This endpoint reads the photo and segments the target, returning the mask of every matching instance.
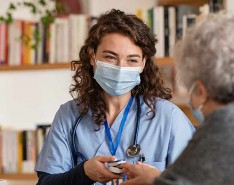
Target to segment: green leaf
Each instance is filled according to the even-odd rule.
[[[13,21],[12,14],[9,12],[7,12],[7,18],[5,20],[6,24],[11,24]]]
[[[43,5],[41,6],[46,6],[46,2],[43,0],[39,0],[39,4]]]
[[[37,9],[35,4],[28,2],[23,2],[23,4],[27,7],[31,8],[31,12],[34,14],[38,13],[37,12]]]
[[[38,13],[37,12],[37,10],[35,6],[32,6],[31,12],[34,14]]]
[[[48,10],[46,10],[46,15],[42,16],[41,18],[41,22],[45,25],[49,25],[54,22],[55,18],[52,13]]]
[[[0,16],[0,22],[6,23],[7,24],[11,24],[13,21],[12,13],[16,10],[19,6],[28,8],[34,15],[38,15],[37,14],[40,16],[40,20],[42,23],[47,29],[46,33],[49,38],[50,36],[50,34],[48,30],[49,27],[48,26],[54,22],[56,16],[59,12],[63,12],[65,9],[64,3],[60,2],[59,2],[56,0],[50,0],[55,2],[55,8],[52,10],[50,10],[46,9],[47,4],[46,0],[39,0],[35,1],[35,0],[31,2],[31,1],[24,0],[23,2],[10,3],[9,7],[8,7],[6,15]],[[32,44],[31,45],[32,48],[37,49],[38,44],[42,39],[40,36],[39,30],[37,26],[33,34],[32,38],[26,35],[21,35],[20,38],[23,42],[26,45],[30,45],[28,44],[33,43],[29,41],[33,40],[34,43]],[[40,10],[40,6],[43,6],[43,11]],[[43,15],[43,12],[45,12],[45,15]]]
[[[51,34],[48,30],[46,33],[46,37],[49,38],[51,37]]]
[[[29,46],[29,44],[31,40],[31,39],[28,35],[24,35],[24,41],[25,45]]]
[[[63,6],[64,5],[60,2],[57,2],[55,8],[57,9],[55,10],[59,12],[62,11],[64,9]]]
[[[5,18],[2,16],[0,16],[0,22],[5,22]]]
[[[40,28],[36,27],[33,34],[34,40],[36,43],[39,43],[41,39],[39,31],[39,29]]]
[[[16,8],[16,6],[12,3],[10,3],[8,10],[15,10]]]
[[[36,50],[37,49],[37,45],[36,44],[32,44],[31,47],[32,49]]]

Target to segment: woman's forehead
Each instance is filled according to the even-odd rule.
[[[135,44],[132,39],[131,40],[128,36],[118,33],[109,33],[111,34],[107,34],[102,38],[98,47],[98,52],[101,52],[105,50],[110,50],[120,54],[132,55],[133,54],[138,54],[142,55],[142,51],[140,47]]]

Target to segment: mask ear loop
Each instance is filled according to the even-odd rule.
[[[199,105],[197,109],[199,110],[203,109],[204,105],[208,102],[209,98],[207,97],[205,101],[200,105]]]
[[[198,106],[197,110],[198,110],[202,111],[200,110],[205,106],[203,105],[207,102],[205,100],[205,102]]]
[[[95,65],[97,60],[96,58],[96,55],[94,49],[92,49],[92,53],[94,61]]]
[[[140,73],[142,73],[145,67],[146,63],[147,60],[145,56],[143,56],[143,61],[142,59],[143,65],[141,67]]]
[[[89,55],[89,63],[92,67],[94,74],[95,72],[95,66],[97,66],[96,54],[95,53],[93,48],[90,48]]]
[[[201,110],[208,101],[209,99],[208,97],[203,103],[198,106],[198,108],[194,108],[194,106],[193,106],[191,102],[190,104],[191,108],[194,109]],[[195,87],[195,83],[194,82],[190,89],[188,93],[189,95],[190,98],[191,96],[191,95]]]
[[[188,93],[188,94],[190,97],[192,93],[195,86],[195,84],[194,82],[190,88],[189,92]]]
[[[193,109],[195,109],[192,103],[191,102],[191,96],[195,86],[195,83],[193,83],[189,90],[188,95],[190,100],[189,101],[189,106]]]

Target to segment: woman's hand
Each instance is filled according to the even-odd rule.
[[[91,179],[96,182],[98,182],[105,183],[110,181],[114,179],[116,179],[123,178],[121,177],[123,176],[114,174],[107,169],[106,170],[105,164],[106,162],[110,162],[115,160],[116,158],[112,156],[97,156],[89,160],[84,163],[84,170],[86,175]]]
[[[162,173],[154,167],[147,164],[138,162],[136,165],[130,164],[132,163],[127,163],[121,164],[121,167],[123,167],[124,172],[127,176],[127,180],[120,185],[151,185],[156,177],[157,177]]]

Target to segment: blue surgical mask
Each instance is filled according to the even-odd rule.
[[[97,82],[104,90],[106,92],[112,96],[119,96],[128,92],[132,90],[136,85],[140,84],[140,75],[141,67],[122,67],[107,63],[96,60],[96,69],[94,74],[94,78]]]
[[[190,106],[192,113],[196,120],[198,120],[200,124],[203,124],[205,119],[202,111],[201,110],[203,106],[204,105],[200,105],[197,109],[193,108],[193,107],[190,102]]]
[[[198,120],[200,124],[203,124],[205,119],[204,116],[203,112],[201,110],[203,107],[205,102],[203,103],[199,106],[197,107],[199,108],[194,108],[194,107],[191,100],[191,95],[195,87],[195,85],[194,83],[189,91],[189,95],[190,99],[189,106],[191,109],[192,113],[196,120]]]

